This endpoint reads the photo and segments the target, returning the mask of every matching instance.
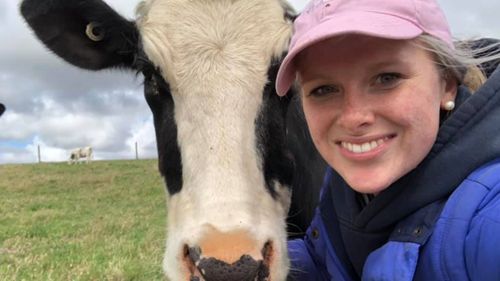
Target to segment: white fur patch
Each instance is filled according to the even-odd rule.
[[[147,0],[138,5],[138,25],[146,55],[161,71],[169,85],[175,105],[175,116],[183,168],[183,186],[181,191],[168,199],[168,234],[164,268],[170,280],[181,280],[182,272],[181,257],[183,244],[196,245],[208,225],[223,232],[238,229],[248,229],[263,246],[269,240],[274,241],[275,259],[271,281],[285,280],[287,269],[285,221],[288,198],[274,200],[266,190],[265,182],[257,148],[255,122],[262,100],[262,93],[267,82],[267,72],[272,58],[279,58],[287,47],[291,32],[291,23],[284,18],[285,8],[280,0]],[[289,197],[288,192],[279,192],[282,196]]]

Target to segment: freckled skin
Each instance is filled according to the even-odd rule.
[[[364,193],[378,193],[417,166],[427,155],[436,139],[439,125],[439,113],[445,102],[454,99],[456,94],[456,82],[443,79],[430,54],[406,40],[391,40],[358,35],[349,35],[341,38],[334,38],[320,42],[303,51],[297,59],[298,75],[302,91],[303,106],[307,122],[315,144],[323,157],[344,179],[356,191]],[[381,139],[386,137],[386,142],[371,154],[360,157],[348,151],[340,145],[341,141],[359,144]],[[324,88],[325,84],[334,88]]]

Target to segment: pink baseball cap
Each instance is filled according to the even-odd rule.
[[[424,33],[435,37],[447,44],[450,48],[454,48],[451,33],[446,19],[436,0],[311,0],[304,10],[296,19],[294,23],[294,33],[291,40],[288,53],[281,64],[276,81],[276,90],[279,96],[285,95],[293,83],[296,77],[296,70],[293,59],[306,48],[322,40],[340,35],[353,33],[390,39],[412,39]]]

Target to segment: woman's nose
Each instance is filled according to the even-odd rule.
[[[342,108],[338,117],[338,125],[345,129],[349,131],[358,130],[359,128],[363,128],[373,123],[375,118],[371,105],[364,99],[356,96],[354,97],[347,97],[344,101]]]

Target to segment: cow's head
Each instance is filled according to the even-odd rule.
[[[285,145],[285,114],[290,99],[278,97],[274,91],[274,81],[280,61],[287,47],[292,28],[290,8],[280,0],[144,0],[137,7],[137,21],[127,21],[100,0],[25,0],[21,7],[22,14],[42,42],[63,59],[81,68],[96,70],[107,68],[128,68],[144,74],[145,97],[153,113],[159,158],[159,168],[167,186],[168,228],[164,269],[171,280],[247,280],[284,280],[288,271],[285,219],[290,202],[290,187],[293,171],[293,160]]]

